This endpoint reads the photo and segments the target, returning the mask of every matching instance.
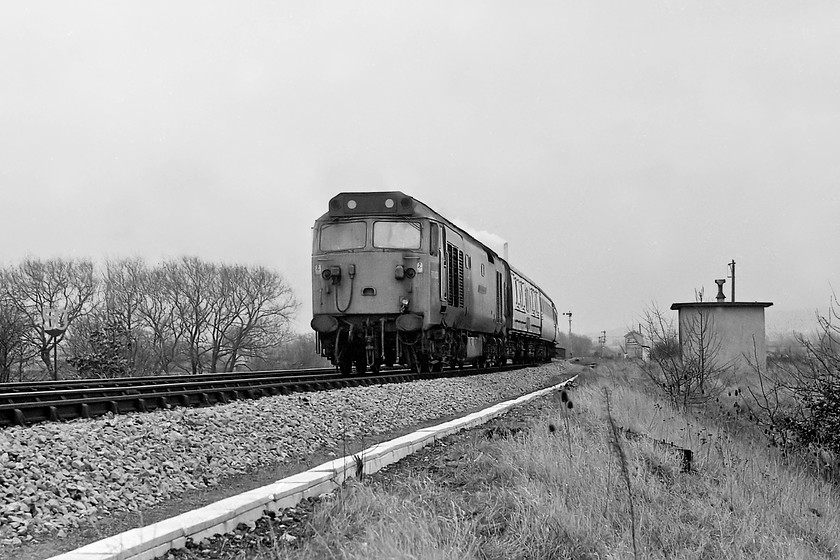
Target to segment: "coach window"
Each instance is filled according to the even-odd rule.
[[[421,245],[421,228],[420,223],[414,222],[391,222],[379,221],[374,223],[373,234],[373,244],[375,248],[398,249],[420,249]]]
[[[320,249],[323,251],[338,251],[364,248],[366,244],[367,228],[366,223],[362,222],[348,222],[344,223],[330,224],[323,225],[320,231]]]

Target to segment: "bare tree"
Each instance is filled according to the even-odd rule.
[[[277,273],[261,267],[208,264],[196,258],[185,258],[176,262],[166,263],[149,273],[145,288],[146,296],[139,308],[145,324],[153,339],[157,362],[163,370],[180,369],[196,374],[206,371],[232,371],[247,360],[262,356],[266,351],[289,340],[291,320],[298,306],[290,287]]]
[[[225,276],[236,281],[227,283],[232,287],[227,296],[223,323],[226,327],[217,338],[220,344],[218,351],[213,347],[211,351],[224,359],[224,371],[233,371],[239,362],[262,356],[268,350],[289,341],[292,335],[290,325],[298,306],[290,287],[277,273],[261,267],[239,267],[229,270]]]
[[[228,343],[229,339],[235,336],[235,331],[241,329],[242,316],[248,304],[246,291],[243,286],[248,277],[247,269],[242,266],[233,266],[223,265],[218,268],[218,273],[211,279],[210,308],[210,317],[208,323],[208,333],[207,337],[209,360],[208,368],[210,372],[228,371],[225,361],[234,351]]]
[[[158,372],[169,373],[175,368],[178,362],[179,349],[184,335],[183,325],[176,311],[177,290],[173,284],[178,281],[177,274],[173,274],[163,267],[159,267],[141,274],[141,292],[143,296],[138,305],[138,311],[145,336],[137,337],[148,339],[149,350],[152,356],[152,369]]]
[[[210,301],[213,285],[213,279],[217,272],[217,266],[206,263],[195,257],[184,257],[179,262],[164,264],[173,300],[176,321],[180,322],[184,346],[188,356],[188,364],[183,369],[192,374],[204,373],[204,366],[202,356],[204,352],[203,345],[208,328],[211,314]]]
[[[662,311],[654,306],[648,309],[643,316],[642,328],[650,346],[649,360],[642,363],[642,369],[653,382],[663,391],[674,406],[684,407],[705,402],[718,396],[722,389],[721,378],[731,370],[732,363],[723,363],[720,359],[721,341],[714,328],[714,319],[709,310],[698,307],[683,312],[678,331],[674,326],[673,320],[665,316]]]
[[[0,294],[0,383],[9,382],[15,364],[22,368],[25,355],[31,355],[31,351],[28,352],[25,346],[25,338],[26,324],[24,315],[17,309],[5,294]]]
[[[210,312],[207,336],[208,345],[205,352],[208,357],[208,371],[233,371],[242,361],[263,355],[267,349],[280,345],[288,338],[290,321],[297,306],[289,287],[278,274],[261,267],[234,266],[222,265],[217,268],[217,273],[211,281]]]
[[[291,338],[291,321],[298,306],[290,287],[277,273],[261,267],[210,264],[193,257],[163,263],[151,269],[138,259],[107,261],[98,278],[90,261],[28,260],[17,267],[0,271],[0,380],[9,379],[13,363],[22,364],[37,357],[45,364],[49,373],[55,378],[56,369],[52,355],[59,343],[72,364],[84,375],[105,376],[130,375],[140,372],[168,372],[181,370],[196,374],[206,371],[232,371],[239,366],[266,356]],[[66,323],[74,325],[66,334],[52,336],[44,330],[44,311],[54,308],[66,309]]]
[[[5,270],[2,277],[4,293],[12,305],[21,315],[26,327],[23,333],[24,342],[36,349],[38,356],[54,379],[58,379],[58,368],[51,356],[64,338],[65,333],[52,337],[44,329],[44,315],[50,309],[64,309],[67,326],[90,312],[93,306],[97,287],[97,283],[92,262],[88,260],[73,261],[60,259],[43,260],[28,258],[16,267]]]
[[[107,323],[121,325],[129,339],[130,345],[128,349],[129,370],[133,372],[137,368],[138,352],[139,348],[137,343],[142,320],[140,310],[144,300],[144,295],[142,291],[143,281],[148,272],[145,262],[140,259],[134,259],[112,260],[106,261],[103,282],[106,317]]]

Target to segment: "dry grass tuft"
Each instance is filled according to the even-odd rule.
[[[633,532],[640,558],[768,558],[840,558],[840,499],[836,488],[773,453],[759,441],[716,416],[678,413],[634,381],[635,371],[614,369],[613,376],[600,369],[563,400],[543,409],[516,437],[486,439],[481,431],[460,440],[396,479],[369,476],[365,485],[348,483],[340,500],[322,504],[311,522],[312,537],[295,549],[281,544],[272,553],[275,558],[385,559],[390,558],[455,559],[486,558],[525,559],[562,558],[619,558],[634,555]],[[662,439],[695,451],[692,473],[681,472],[680,458],[654,441]],[[616,426],[626,427],[651,437],[625,441]],[[566,428],[566,438],[555,438],[561,419]],[[603,394],[609,387],[609,414]],[[566,404],[574,396],[574,416]],[[622,486],[632,489],[632,493],[614,491]]]

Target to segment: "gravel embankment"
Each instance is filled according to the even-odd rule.
[[[557,364],[520,371],[392,385],[350,388],[324,392],[269,397],[207,408],[174,410],[59,423],[40,424],[29,428],[12,427],[0,430],[0,546],[13,546],[31,541],[61,538],[84,522],[117,512],[148,510],[193,489],[215,486],[228,477],[283,463],[295,463],[312,454],[341,451],[342,441],[363,437],[378,442],[377,436],[510,398],[542,387],[562,372]]]

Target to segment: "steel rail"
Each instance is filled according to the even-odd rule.
[[[178,389],[204,389],[208,390],[248,388],[257,384],[296,383],[315,382],[337,378],[341,376],[334,372],[324,373],[298,374],[287,372],[255,377],[233,377],[225,379],[211,378],[205,378],[201,376],[193,376],[185,380],[150,383],[124,384],[119,386],[91,387],[82,387],[49,391],[16,392],[4,394],[0,392],[0,405],[22,403],[72,399],[82,397],[99,397],[104,398],[114,396],[135,395],[160,391],[170,391]]]
[[[292,370],[245,371],[231,372],[215,372],[211,373],[162,375],[139,377],[124,377],[108,379],[92,378],[69,380],[26,382],[10,382],[0,384],[0,399],[9,393],[43,391],[51,391],[65,389],[103,387],[117,387],[121,386],[165,383],[194,380],[199,377],[203,379],[221,379],[271,376],[281,374],[292,374],[301,375],[333,372],[336,368],[326,367]]]
[[[167,409],[177,406],[187,407],[216,405],[244,399],[255,399],[263,396],[299,392],[326,390],[350,386],[393,383],[442,377],[463,376],[522,368],[528,365],[519,364],[488,368],[447,369],[438,373],[417,373],[406,370],[383,371],[377,374],[344,376],[331,369],[263,372],[259,376],[249,372],[242,376],[227,374],[223,377],[185,376],[188,380],[168,383],[153,383],[127,384],[140,378],[132,378],[119,385],[66,388],[51,390],[0,393],[0,427],[15,425],[25,426],[46,421],[60,421],[134,412],[147,412],[158,409]]]

